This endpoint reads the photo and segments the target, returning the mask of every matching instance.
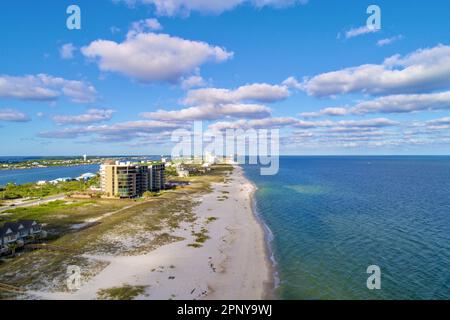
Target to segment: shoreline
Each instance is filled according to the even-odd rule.
[[[269,269],[272,276],[272,282],[267,286],[266,291],[266,300],[278,299],[276,291],[278,287],[280,282],[277,270],[277,265],[272,247],[273,235],[272,231],[269,227],[264,221],[258,211],[257,207],[256,192],[258,188],[255,183],[246,176],[244,170],[241,166],[242,174],[247,181],[254,187],[250,195],[252,206],[252,210],[254,217],[256,221],[260,226],[264,234],[265,252],[266,260]]]
[[[107,264],[104,268],[82,283],[78,290],[70,292],[30,291],[30,295],[38,299],[70,300],[75,299],[87,300],[98,299],[100,291],[127,286],[144,288],[142,293],[133,298],[140,300],[166,300],[171,299],[194,300],[198,299],[225,300],[261,300],[274,298],[274,270],[270,258],[270,252],[266,242],[267,236],[263,223],[258,217],[253,205],[256,186],[247,179],[241,167],[235,166],[233,172],[223,176],[223,182],[212,182],[211,192],[194,196],[189,200],[197,204],[192,210],[196,217],[196,222],[185,222],[176,229],[171,231],[171,235],[177,237],[181,240],[160,246],[147,253],[132,256],[103,254],[99,253],[81,254],[84,258]],[[207,240],[198,247],[191,247],[198,232],[207,235]]]

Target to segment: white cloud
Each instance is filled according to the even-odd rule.
[[[0,109],[0,121],[22,122],[26,122],[30,121],[30,118],[24,113],[13,109],[5,108],[4,109]]]
[[[450,117],[446,117],[438,119],[428,121],[427,124],[427,125],[436,126],[450,126]]]
[[[10,98],[22,100],[45,101],[51,101],[56,100],[63,95],[68,97],[73,101],[79,103],[95,102],[96,95],[96,91],[94,87],[81,81],[69,80],[44,74],[39,74],[37,75],[30,75],[19,77],[4,75],[0,75],[0,98]]]
[[[185,90],[187,90],[196,87],[202,87],[206,85],[206,81],[200,76],[198,75],[194,75],[189,77],[181,79],[181,87]]]
[[[371,33],[375,33],[379,31],[381,29],[377,29],[373,27],[363,26],[362,27],[354,28],[351,29],[345,32],[345,38],[347,39],[363,35]]]
[[[436,47],[418,50],[404,57],[397,55],[391,57],[387,59],[381,64],[367,64],[337,71],[320,74],[304,82],[303,85],[308,94],[321,97],[352,93],[367,93],[375,95],[403,93],[415,93],[448,88],[450,87],[450,46],[440,45]]]
[[[323,125],[325,126],[353,128],[373,128],[388,127],[395,126],[399,125],[399,122],[395,121],[385,118],[373,118],[375,119],[359,120],[345,120],[333,122],[328,125],[329,124]]]
[[[162,25],[160,24],[158,20],[153,18],[148,18],[150,19],[143,19],[132,23],[129,31],[127,37],[130,38],[138,34],[147,32],[152,31],[158,31],[163,29]]]
[[[204,105],[173,111],[160,110],[156,112],[143,113],[141,116],[155,120],[172,121],[203,120],[216,120],[224,117],[241,118],[262,118],[270,116],[270,109],[264,106],[255,104],[225,104],[220,106],[210,105]]]
[[[353,128],[356,130],[365,130],[368,128],[381,128],[385,127],[398,126],[399,122],[384,118],[379,118],[363,120],[352,120],[332,121],[328,120],[322,121],[306,121],[300,120],[290,117],[284,117],[280,118],[270,118],[251,120],[240,120],[233,122],[218,122],[209,126],[209,129],[221,131],[227,129],[265,129],[289,127],[309,129],[322,128]]]
[[[63,59],[71,59],[74,57],[74,53],[77,49],[72,43],[69,43],[65,44],[59,49],[60,57]]]
[[[118,72],[142,82],[163,81],[176,82],[183,76],[196,70],[198,67],[207,62],[223,62],[233,57],[233,53],[219,47],[210,45],[204,42],[186,40],[165,34],[145,33],[139,33],[128,37],[123,43],[117,43],[113,41],[103,40],[96,40],[89,45],[82,48],[82,53],[89,58],[98,59],[98,66],[103,71],[109,71]]]
[[[133,121],[118,123],[110,125],[93,125],[82,127],[65,128],[61,130],[40,132],[38,136],[43,138],[60,139],[73,139],[85,136],[93,135],[97,135],[98,139],[102,139],[105,141],[128,141],[132,139],[138,138],[146,134],[163,132],[169,130],[173,130],[187,126],[185,125],[173,122],[149,121],[146,120],[142,121]]]
[[[135,5],[137,3],[149,4],[154,6],[158,15],[165,16],[173,16],[177,15],[188,16],[192,12],[197,12],[205,14],[219,14],[233,9],[240,5],[248,3],[258,8],[269,6],[276,8],[281,8],[298,4],[306,4],[309,0],[114,0],[117,2],[122,1],[131,6]]]
[[[404,38],[403,37],[402,35],[398,35],[393,37],[378,40],[377,43],[377,45],[381,47],[384,46],[392,44],[398,41]]]
[[[305,118],[315,118],[323,116],[343,116],[348,114],[348,110],[347,108],[337,107],[330,107],[318,111],[316,112],[308,112],[302,113],[299,115]]]
[[[112,119],[112,117],[115,111],[111,109],[89,109],[85,114],[77,115],[58,115],[53,117],[52,120],[58,124],[82,124],[95,123],[105,121]]]
[[[298,81],[295,77],[290,77],[285,80],[282,84],[287,87],[291,89],[302,90],[306,89],[305,88],[303,84],[299,82]]]
[[[218,122],[211,125],[208,128],[213,131],[222,131],[228,129],[232,129],[236,130],[240,129],[244,130],[253,129],[263,129],[280,128],[293,125],[297,123],[297,119],[287,117],[285,118],[270,118],[251,120],[240,120],[232,122],[224,121]]]
[[[146,26],[151,30],[162,30],[163,28],[159,21],[156,19],[152,18],[150,19],[146,19],[145,22]]]
[[[341,116],[349,114],[360,115],[379,113],[408,113],[424,111],[438,111],[450,109],[450,91],[426,94],[414,94],[392,95],[380,97],[373,100],[362,101],[356,104],[355,106],[347,108],[338,107],[332,108],[327,108],[314,112],[301,113],[300,115],[306,118],[311,118],[323,116]]]
[[[256,83],[243,86],[233,90],[214,88],[207,88],[192,90],[188,91],[186,96],[180,103],[191,107],[183,109],[171,111],[161,110],[142,114],[143,117],[159,120],[179,121],[184,120],[214,120],[222,118],[245,118],[254,119],[265,118],[271,115],[271,110],[265,106],[248,102],[269,103],[284,100],[290,95],[287,86],[271,85],[263,83]]]
[[[234,90],[213,88],[198,89],[189,91],[186,97],[182,102],[187,105],[218,104],[235,103],[245,101],[251,101],[269,103],[283,100],[289,97],[290,94],[288,88],[285,86],[265,84],[264,82],[242,86]]]
[[[360,102],[350,111],[354,114],[385,113],[407,113],[420,111],[443,110],[450,109],[450,91],[437,93],[425,94],[395,95],[381,97],[374,100]]]

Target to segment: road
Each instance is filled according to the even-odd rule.
[[[17,204],[13,207],[9,206],[0,207],[0,213],[1,213],[7,210],[12,209],[23,207],[27,207],[34,206],[54,201],[63,199],[66,197],[63,193],[59,195],[51,196],[49,197],[37,200],[28,201],[23,203]]]

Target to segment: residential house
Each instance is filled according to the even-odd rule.
[[[38,237],[46,237],[46,232],[42,230],[42,226],[34,220],[22,220],[17,222],[8,222],[3,225],[0,229],[0,254],[7,253],[9,250],[9,245],[14,244],[21,248],[24,244],[34,241]]]
[[[9,250],[8,246],[13,243],[14,243],[18,240],[17,237],[18,236],[16,232],[14,232],[11,228],[4,226],[0,228],[0,254],[3,254],[9,251]]]

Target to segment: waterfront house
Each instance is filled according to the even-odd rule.
[[[84,180],[85,181],[92,179],[96,177],[96,174],[90,173],[85,173],[75,179],[78,181]]]
[[[30,238],[33,239],[38,236],[42,236],[44,233],[43,229],[42,231],[42,226],[34,220],[22,220],[17,223],[20,223],[24,228],[22,231],[21,236],[26,243]]]
[[[48,182],[51,184],[55,185],[62,182],[74,181],[75,180],[69,177],[66,177],[62,178],[58,178],[54,180]]]
[[[8,222],[3,225],[0,229],[0,254],[9,252],[9,245],[14,244],[21,248],[24,244],[32,242],[38,237],[46,237],[46,232],[42,230],[42,226],[34,220],[22,220],[17,222]]]
[[[13,243],[17,242],[17,233],[14,232],[11,228],[4,226],[0,228],[0,254],[3,254],[9,251],[9,250],[8,246]]]

